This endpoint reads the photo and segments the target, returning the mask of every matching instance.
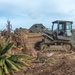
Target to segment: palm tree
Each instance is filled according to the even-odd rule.
[[[0,75],[7,75],[11,74],[9,73],[14,74],[14,72],[16,72],[20,71],[24,69],[24,71],[29,64],[28,63],[23,61],[23,58],[27,59],[30,57],[28,55],[18,54],[9,54],[9,52],[7,51],[11,50],[12,47],[14,43],[10,42],[8,44],[4,45],[4,46],[0,44]]]

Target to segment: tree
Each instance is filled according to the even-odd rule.
[[[9,73],[14,74],[14,72],[16,72],[20,71],[27,68],[25,67],[29,65],[29,64],[23,61],[23,58],[27,59],[30,57],[28,55],[18,54],[9,54],[9,52],[7,51],[11,50],[12,47],[14,43],[10,42],[8,43],[5,44],[7,45],[1,45],[0,43],[0,75],[7,75],[11,74]]]
[[[7,30],[10,34],[11,33],[12,27],[12,25],[11,25],[9,20],[7,20]]]

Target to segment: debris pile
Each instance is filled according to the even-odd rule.
[[[75,53],[73,54],[61,54],[57,53],[59,54],[53,54],[47,61],[42,63],[37,63],[33,65],[35,66],[33,66],[29,69],[28,70],[26,73],[26,75],[75,75]]]

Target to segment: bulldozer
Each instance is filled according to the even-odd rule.
[[[73,32],[72,27],[73,22],[72,21],[68,21],[56,20],[57,21],[53,21],[52,24],[52,29],[50,30],[46,30],[46,28],[41,30],[40,30],[39,34],[40,32],[44,38],[43,37],[42,41],[40,41],[36,42],[35,47],[35,49],[40,50],[45,50],[56,51],[60,50],[58,51],[72,51],[72,50],[75,46],[75,32]]]

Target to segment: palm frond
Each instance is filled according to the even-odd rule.
[[[20,70],[26,69],[26,66],[23,65],[25,64],[21,61],[17,61],[19,62],[12,61],[13,64]]]
[[[15,60],[10,60],[17,64],[19,64],[23,66],[24,66],[24,63],[22,61],[18,59],[17,61]]]
[[[1,53],[3,48],[1,44],[0,45],[0,55]]]
[[[25,62],[18,59],[17,61],[15,60],[11,60],[14,62],[14,66],[16,64],[20,66],[21,67],[23,68],[21,69],[25,69],[31,64],[26,62]]]
[[[5,74],[9,74],[9,70],[7,65],[4,63],[4,68]]]
[[[6,62],[11,66],[13,70],[18,71],[20,70],[12,63],[13,62],[7,59]]]
[[[9,42],[8,40],[5,44],[4,42],[4,46],[3,44],[0,44],[0,75],[7,75],[11,73],[13,74],[14,72],[22,70],[26,70],[29,65],[30,65],[29,62],[25,61],[27,62],[24,61],[30,58],[30,56],[23,54],[9,54],[8,51],[12,48],[13,44],[14,43],[9,43]]]
[[[15,43],[9,43],[3,50],[1,54],[2,55],[8,52],[9,49],[10,51],[10,49],[13,45]]]
[[[0,62],[0,66],[3,66],[4,65],[4,61],[6,60],[1,59]]]
[[[6,56],[4,55],[5,56],[0,56],[0,66],[3,66],[5,62]]]
[[[0,57],[0,61],[2,59],[4,59],[8,56],[4,55],[1,55]]]
[[[23,54],[13,54],[15,55],[11,55],[10,59],[19,59],[23,58],[28,59],[30,58],[30,56]]]
[[[0,75],[3,75],[3,70],[1,66],[0,67]]]
[[[29,63],[22,61],[25,66],[29,66],[31,63]]]

